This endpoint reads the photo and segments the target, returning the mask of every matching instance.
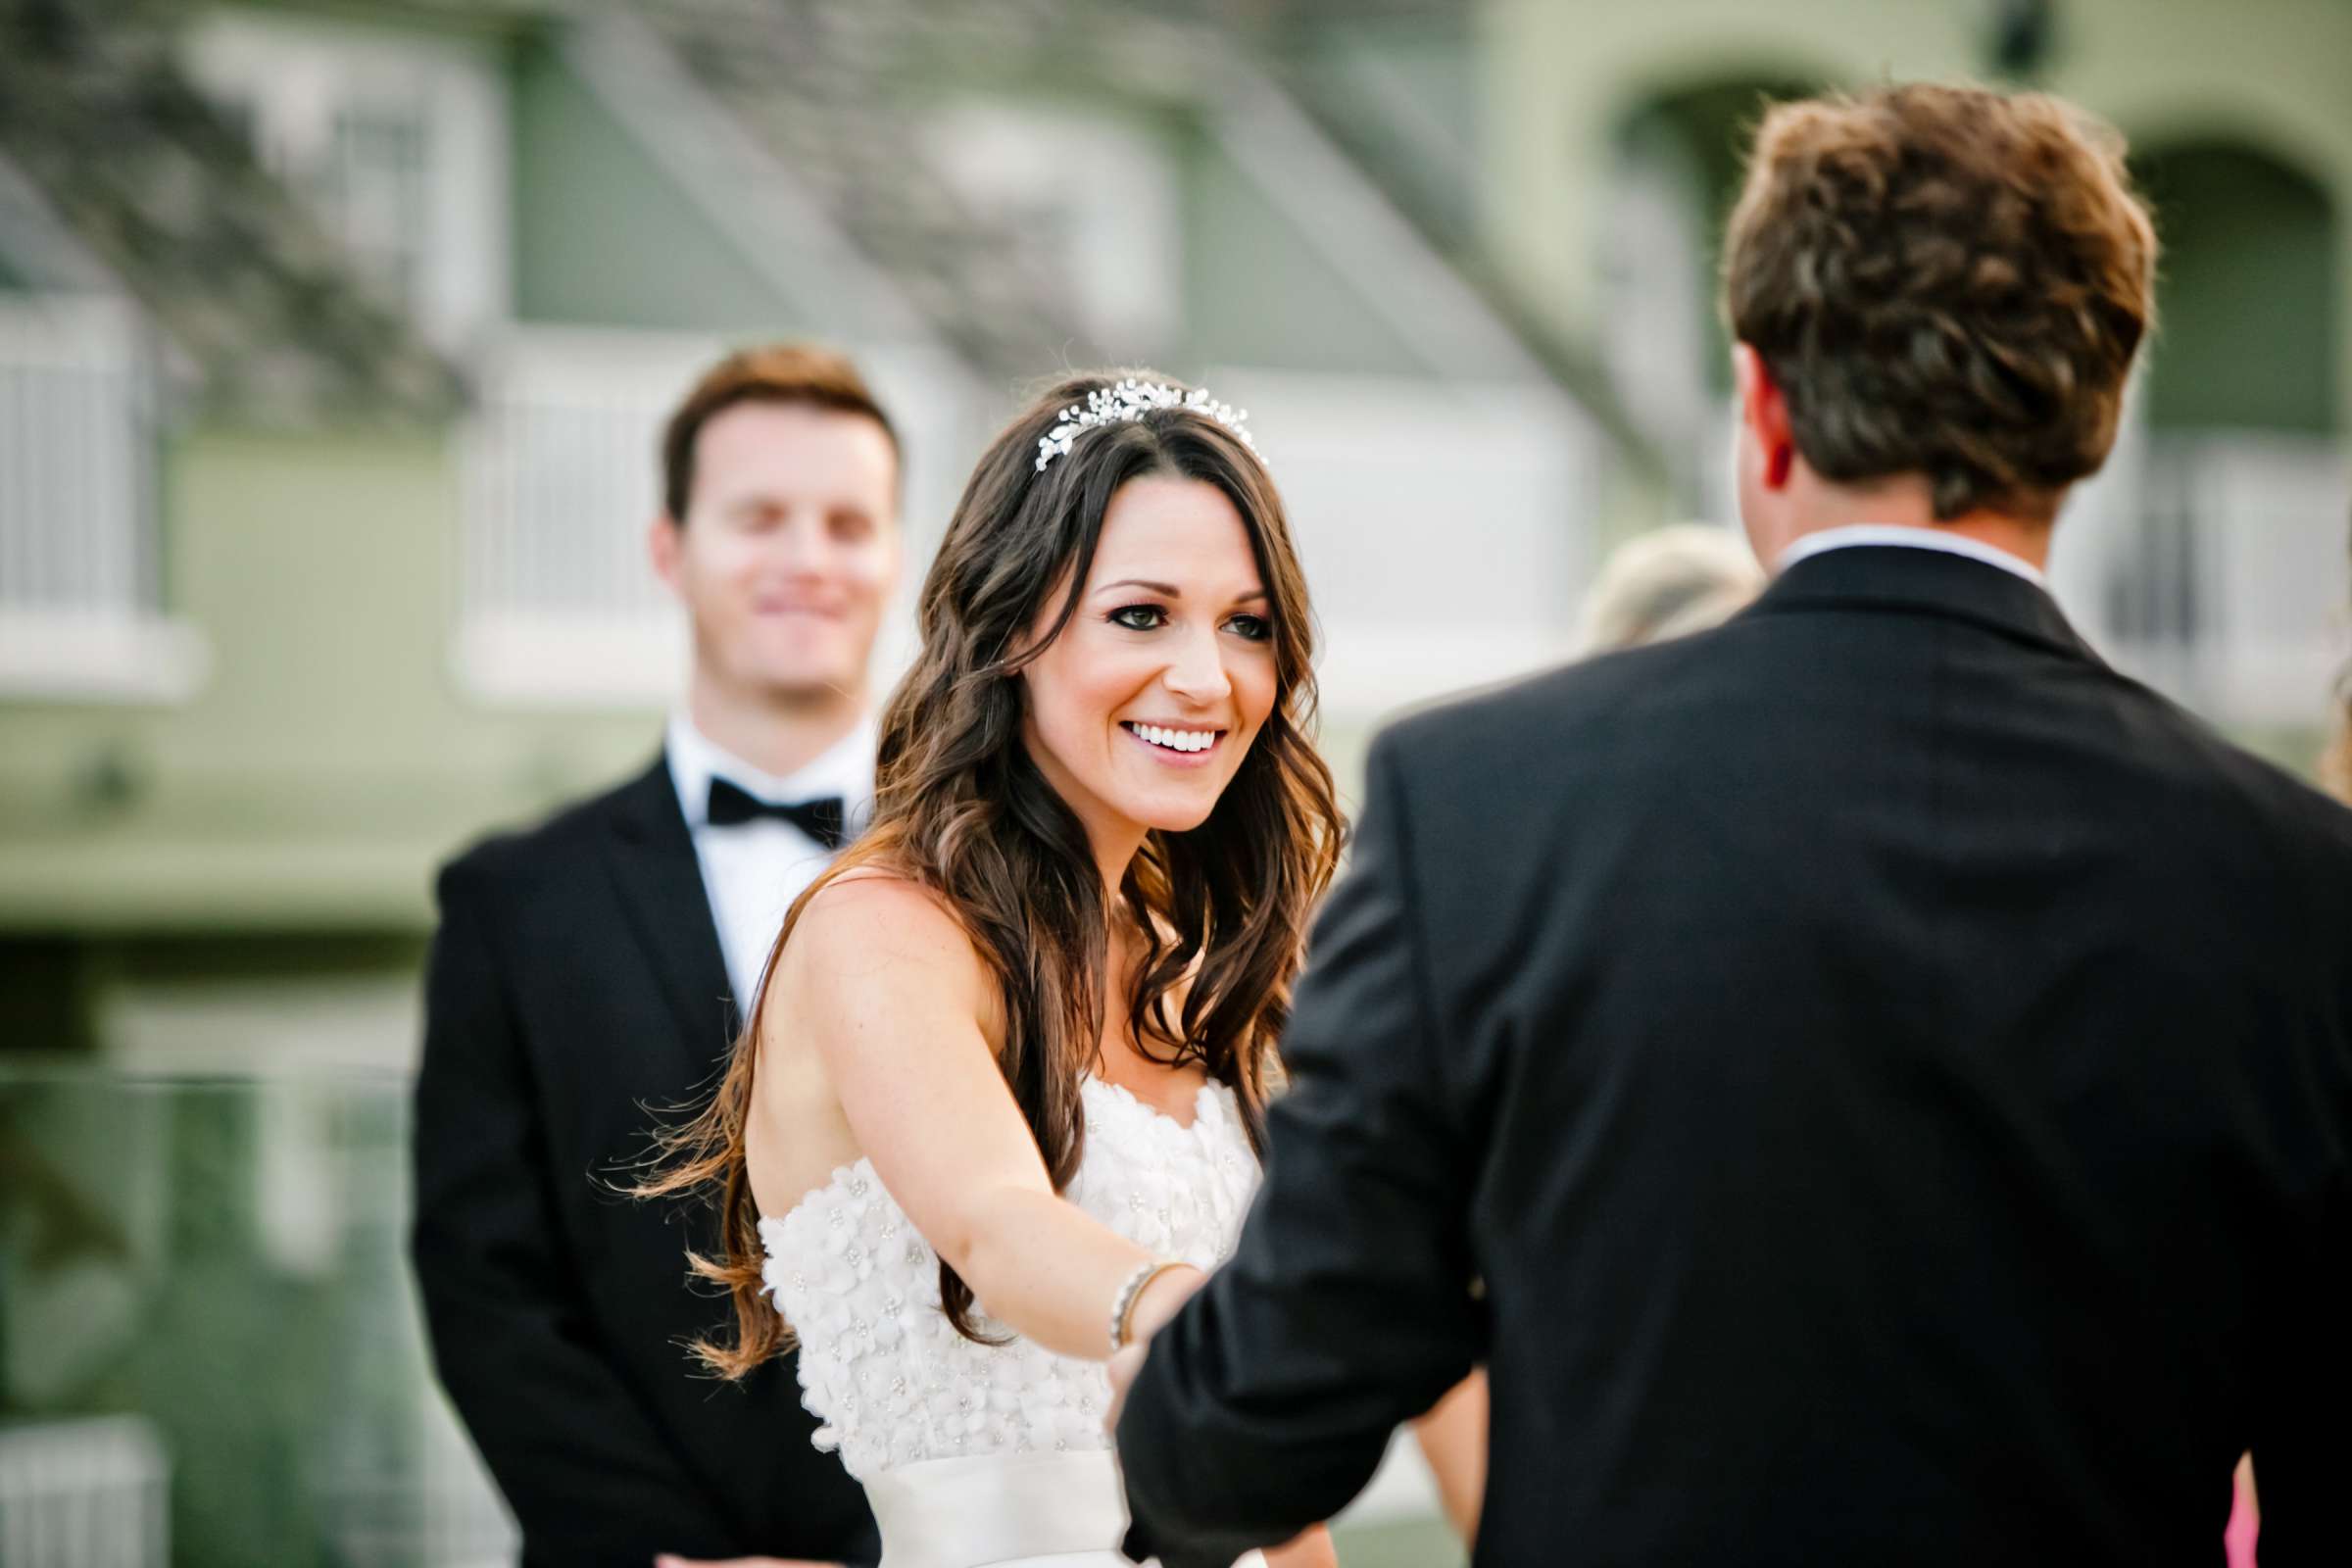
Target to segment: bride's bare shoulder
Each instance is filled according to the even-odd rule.
[[[958,948],[967,956],[972,953],[969,940],[942,895],[901,871],[878,865],[860,865],[839,872],[811,895],[794,929],[792,942],[830,947],[848,938],[866,943],[880,939],[895,947],[905,941],[919,945],[939,944]]]
[[[985,966],[961,924],[937,893],[903,873],[882,866],[860,866],[840,872],[816,891],[801,910],[779,960],[777,979],[805,1004],[819,1006],[866,1007],[880,1001],[908,1001],[908,987],[928,1001],[977,1003],[984,990]]]

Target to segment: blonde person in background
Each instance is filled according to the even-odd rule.
[[[1764,588],[1765,575],[1746,540],[1731,530],[1702,523],[1683,523],[1649,530],[1620,545],[1608,558],[1587,598],[1583,612],[1581,644],[1588,654],[1647,645],[1717,626],[1754,599]]]
[[[1730,618],[1762,592],[1766,578],[1745,539],[1730,530],[1702,523],[1683,523],[1648,530],[1619,545],[1610,555],[1586,598],[1579,643],[1588,655],[1646,645],[1709,629]],[[1412,1427],[1433,1475],[1444,1513],[1467,1544],[1475,1539],[1486,1473],[1489,1392],[1483,1368],[1457,1386]]]

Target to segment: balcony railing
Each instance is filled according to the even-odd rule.
[[[191,691],[204,675],[203,648],[192,632],[163,619],[156,510],[155,379],[144,325],[131,306],[103,296],[0,294],[0,697],[175,699]]]
[[[2307,727],[2324,721],[2329,689],[2345,658],[2352,584],[2346,554],[2352,534],[2352,452],[2331,438],[2295,432],[2178,429],[2128,433],[2105,469],[2073,500],[2060,527],[2053,574],[2058,592],[2078,623],[2114,662],[2221,722],[2259,727]]]
[[[643,537],[660,505],[657,447],[662,420],[718,346],[707,339],[622,331],[524,329],[509,337],[481,366],[478,412],[465,438],[460,640],[455,654],[461,685],[484,699],[523,702],[662,701],[677,689],[684,665],[683,622],[650,571]]]
[[[168,1469],[152,1424],[136,1415],[0,1425],[0,1564],[37,1564],[44,1568],[169,1568]]]

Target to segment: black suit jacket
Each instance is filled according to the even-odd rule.
[[[2244,754],[2087,653],[2041,591],[1995,566],[1934,552],[1870,547],[1804,560],[1724,629],[1578,666],[1401,723],[1377,744],[1352,871],[1321,919],[1287,1045],[1295,1088],[1271,1112],[1268,1174],[1234,1259],[1155,1342],[1118,1431],[1139,1550],[1205,1566],[1335,1512],[1365,1481],[1391,1432],[1482,1359],[1492,1372],[1491,1469],[1476,1562],[1499,1565],[2217,1565],[2237,1454],[2255,1450],[2265,1568],[2352,1563],[2352,815]]]
[[[726,1321],[726,1303],[686,1284],[685,1250],[714,1233],[707,1208],[630,1201],[611,1192],[615,1161],[643,1152],[656,1108],[698,1102],[716,1081],[735,1024],[721,954],[690,837],[664,761],[530,833],[484,842],[443,869],[427,986],[425,1046],[416,1102],[414,1255],[439,1373],[521,1525],[527,1563],[645,1568],[659,1549],[714,1558],[754,1553],[871,1561],[878,1550],[861,1493],[832,1455],[814,1451],[789,1356],[763,1366],[739,1388],[701,1376],[679,1344]]]

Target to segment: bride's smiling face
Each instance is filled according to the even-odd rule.
[[[1069,621],[1025,668],[1024,743],[1046,778],[1082,820],[1100,855],[1130,855],[1147,830],[1186,831],[1205,821],[1276,704],[1278,682],[1273,615],[1247,526],[1224,491],[1204,481],[1153,473],[1129,480],[1109,500],[1092,564]],[[1048,595],[1033,635],[1045,636],[1067,597],[1066,580]]]

